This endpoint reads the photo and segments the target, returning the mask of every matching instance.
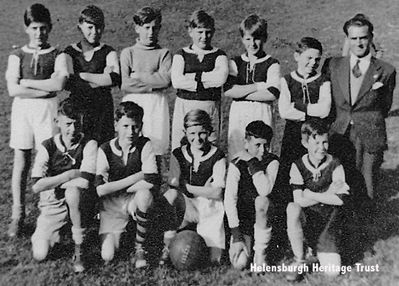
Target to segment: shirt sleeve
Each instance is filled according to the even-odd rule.
[[[295,108],[293,102],[291,102],[291,94],[287,83],[285,77],[281,78],[281,90],[278,105],[281,118],[286,119],[293,120],[304,121],[306,116],[305,112],[300,111]]]
[[[340,181],[345,182],[345,174],[344,169],[342,165],[338,165],[334,170],[332,176],[332,180],[333,182]]]
[[[42,178],[47,176],[49,157],[49,155],[47,149],[42,145],[40,145],[37,152],[32,170],[32,178]]]
[[[182,89],[195,92],[197,88],[197,83],[195,80],[195,73],[191,73],[185,74],[184,71],[184,66],[185,64],[184,59],[182,55],[176,54],[173,58],[171,70],[171,78],[172,84],[175,89]]]
[[[240,173],[238,169],[234,164],[230,163],[227,174],[225,194],[224,202],[226,214],[228,219],[228,223],[230,228],[234,228],[239,226],[239,221],[237,208],[238,194],[238,186],[240,178]]]
[[[307,115],[323,118],[327,117],[329,114],[331,106],[331,82],[329,81],[325,81],[320,87],[319,94],[319,98],[317,103],[307,105]]]
[[[112,72],[119,74],[120,72],[120,70],[118,58],[116,51],[112,51],[108,53],[106,57],[106,66],[112,68]]]
[[[8,81],[12,81],[19,80],[20,78],[20,58],[16,55],[10,55],[8,59],[8,63],[7,68],[5,75],[6,80]]]
[[[294,163],[293,163],[290,170],[290,185],[292,186],[293,190],[300,189],[302,190],[304,187],[304,183],[303,178],[296,164]]]
[[[212,177],[213,179],[212,186],[218,188],[224,188],[225,186],[226,166],[226,162],[225,158],[222,158],[214,164],[213,168]]]
[[[93,177],[94,176],[96,172],[96,168],[97,154],[98,153],[97,146],[97,142],[93,140],[92,140],[88,142],[87,143],[83,151],[83,159],[81,165],[80,170],[82,174],[82,177],[90,181],[92,181]]]
[[[280,89],[281,79],[280,64],[278,63],[274,63],[268,68],[267,75],[266,85],[268,86],[268,90],[275,95],[276,98],[278,98]]]
[[[156,174],[158,173],[157,168],[155,156],[153,150],[151,141],[148,141],[144,146],[141,153],[142,168],[142,172],[145,174]]]
[[[109,180],[109,166],[108,161],[104,152],[101,148],[98,148],[97,158],[96,163],[96,171],[95,186],[98,186],[108,182]]]
[[[228,60],[226,55],[220,55],[216,58],[215,62],[215,66],[213,70],[209,72],[203,72],[201,78],[204,88],[221,87],[226,81],[229,74],[229,67]]]
[[[69,75],[68,70],[67,60],[67,56],[65,53],[61,53],[56,57],[54,65],[54,71],[53,75],[63,76],[67,77]]]

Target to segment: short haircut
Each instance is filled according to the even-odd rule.
[[[302,37],[299,42],[297,42],[295,51],[301,54],[303,52],[308,49],[314,49],[318,50],[322,55],[323,51],[322,44],[316,39],[312,37]]]
[[[160,10],[150,7],[146,6],[138,10],[134,16],[133,15],[133,20],[136,25],[141,26],[145,24],[149,23],[155,20],[157,24],[160,24],[162,20],[162,16]]]
[[[317,135],[322,136],[320,135],[328,134],[329,130],[328,125],[322,120],[318,118],[312,118],[307,120],[302,124],[301,131],[302,140],[306,141],[306,143],[309,139],[309,137],[315,138]]]
[[[85,22],[95,25],[97,27],[103,28],[105,25],[105,20],[103,11],[98,7],[94,5],[87,5],[81,12],[78,20],[81,25],[84,21]]]
[[[256,138],[266,139],[268,143],[270,143],[273,136],[273,131],[271,127],[262,121],[260,120],[250,122],[246,127],[245,132],[245,138],[248,139],[252,136]]]
[[[141,122],[143,118],[144,112],[143,108],[138,105],[135,103],[130,101],[126,101],[119,104],[118,108],[115,111],[115,121],[119,121],[123,116],[125,116],[136,121]]]
[[[63,115],[69,118],[76,120],[81,121],[83,117],[83,111],[80,107],[80,104],[70,98],[67,98],[60,102],[58,109],[58,115]]]
[[[213,18],[203,10],[195,10],[191,15],[188,21],[187,22],[187,27],[190,28],[200,28],[211,29],[213,32],[215,29],[215,22]]]
[[[361,13],[359,13],[344,23],[343,30],[347,37],[348,35],[348,33],[349,27],[354,26],[360,27],[365,26],[367,26],[370,36],[373,36],[373,32],[374,28],[373,24],[371,22],[368,17]]]
[[[50,14],[49,10],[43,5],[37,3],[32,5],[25,10],[24,17],[24,23],[27,28],[32,22],[44,23],[47,24],[50,28],[51,30],[52,26],[52,23]]]
[[[246,32],[247,32],[255,38],[262,38],[267,39],[268,35],[267,30],[267,21],[264,19],[255,14],[251,14],[243,20],[240,24],[239,29],[241,37],[243,37],[245,33]]]
[[[184,120],[184,128],[186,129],[193,126],[203,126],[207,131],[212,132],[213,130],[211,117],[209,115],[206,111],[199,109],[195,109],[190,111],[185,115]]]

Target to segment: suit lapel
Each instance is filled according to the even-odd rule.
[[[374,76],[379,69],[380,69],[380,65],[376,62],[376,60],[373,56],[370,61],[370,65],[366,72],[360,88],[359,91],[355,104],[357,104],[367,93],[371,88],[374,83]]]
[[[343,95],[347,102],[350,103],[350,87],[349,83],[350,79],[350,68],[349,57],[344,57],[346,58],[342,58],[340,65],[338,69],[338,80],[340,84]]]

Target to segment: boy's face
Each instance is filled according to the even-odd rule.
[[[350,26],[348,29],[348,36],[347,36],[349,40],[350,50],[353,54],[360,58],[361,58],[369,54],[371,42],[372,42],[372,37],[369,33],[369,29],[368,26]]]
[[[294,53],[294,57],[297,62],[298,68],[298,72],[299,72],[303,75],[308,75],[312,73],[316,72],[317,69],[320,63],[321,58],[321,54],[319,50],[311,48],[307,49],[301,53],[296,52]]]
[[[189,143],[193,149],[198,150],[202,150],[204,146],[208,141],[208,138],[210,134],[210,132],[200,125],[195,125],[197,126],[192,126],[187,128],[185,131],[186,136]]]
[[[125,115],[124,114],[115,124],[115,130],[116,130],[118,134],[118,138],[120,145],[129,146],[136,142],[140,134],[142,126],[142,122],[135,119],[130,118]]]
[[[136,32],[139,36],[139,42],[144,45],[147,46],[151,46],[155,45],[158,41],[158,37],[161,26],[156,20],[154,20],[149,23],[146,23],[141,26],[136,24],[135,29]]]
[[[250,55],[256,55],[263,50],[263,46],[266,41],[266,39],[265,38],[255,37],[249,32],[247,31],[246,30],[242,38],[242,42],[249,56]]]
[[[213,30],[209,28],[200,28],[196,27],[198,28],[189,28],[189,34],[191,38],[194,45],[201,49],[209,49],[211,46],[211,41],[214,34]]]
[[[319,162],[322,160],[327,156],[328,144],[329,146],[328,139],[328,134],[318,135],[313,136],[309,136],[307,143],[304,139],[303,144],[308,151],[308,154],[312,162],[313,161]]]
[[[255,157],[259,160],[262,160],[263,155],[268,152],[269,144],[266,139],[261,138],[257,138],[253,136],[249,136],[251,137],[245,139],[245,145],[244,147],[251,156]]]
[[[89,44],[94,45],[92,44],[97,44],[99,43],[102,36],[103,31],[103,27],[97,26],[95,24],[87,22],[83,22],[78,25],[78,26],[83,36]]]
[[[44,46],[47,45],[48,37],[51,29],[50,27],[47,23],[35,22],[31,22],[29,26],[25,27],[25,32],[28,34],[29,38],[29,46],[33,48],[39,48]]]
[[[77,138],[79,138],[80,132],[81,134],[81,129],[82,125],[81,124],[81,120],[72,119],[65,115],[61,114],[59,114],[57,118],[57,125],[60,129],[61,134],[64,141],[65,142],[75,142]]]

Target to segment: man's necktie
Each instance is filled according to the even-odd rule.
[[[355,78],[359,78],[362,74],[362,73],[359,66],[360,60],[358,59],[352,70],[352,72]]]

